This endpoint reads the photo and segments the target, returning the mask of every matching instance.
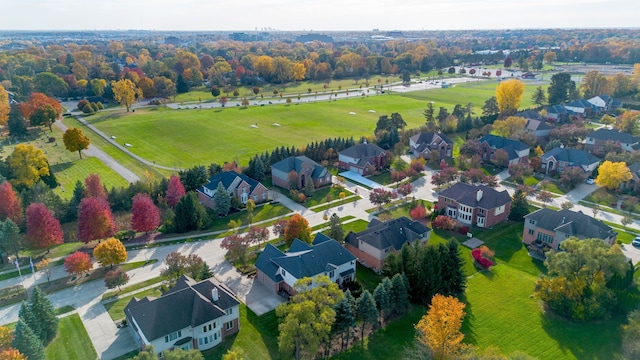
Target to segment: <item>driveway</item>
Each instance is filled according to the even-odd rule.
[[[345,171],[338,174],[338,175],[361,184],[373,189],[378,188],[383,188],[383,186],[382,185],[367,178],[361,175],[351,171]]]

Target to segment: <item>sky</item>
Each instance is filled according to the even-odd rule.
[[[388,30],[521,29],[526,28],[601,28],[640,27],[637,15],[640,11],[638,0],[384,0],[254,0],[245,1],[211,0],[2,0],[0,8],[0,30],[137,30],[232,31],[271,29],[289,31],[312,31],[347,30],[369,31],[373,29]]]

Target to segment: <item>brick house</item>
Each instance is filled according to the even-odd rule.
[[[530,148],[528,145],[520,141],[510,139],[494,135],[486,135],[478,140],[481,150],[481,156],[483,161],[493,161],[495,158],[495,152],[498,150],[502,150],[506,152],[508,156],[508,165],[516,164],[520,163],[527,164]]]
[[[616,131],[618,130],[601,128],[587,135],[585,142],[585,150],[589,152],[596,152],[607,145],[611,145],[616,147],[623,151],[632,151],[640,149],[640,138],[635,137],[630,134]]]
[[[356,258],[335,240],[318,232],[312,246],[295,238],[287,253],[284,253],[269,243],[256,260],[257,280],[263,284],[275,294],[282,292],[292,295],[296,294],[294,287],[295,282],[300,279],[306,277],[314,278],[321,275],[326,275],[332,281],[340,285],[345,282],[355,281]]]
[[[548,173],[552,171],[562,172],[569,167],[578,167],[587,174],[589,174],[598,167],[600,160],[594,156],[585,151],[561,147],[558,147],[545,152],[540,158],[542,162],[541,166],[545,173]]]
[[[129,324],[128,328],[140,348],[144,350],[147,346],[152,345],[156,353],[179,348],[186,350],[194,349],[207,350],[219,345],[225,338],[239,331],[239,302],[231,290],[225,285],[212,278],[197,282],[184,274],[178,280],[175,286],[158,298],[145,297],[139,300],[134,297],[125,307],[124,313]]]
[[[347,250],[357,257],[360,262],[366,266],[374,269],[379,272],[384,265],[384,259],[390,254],[401,250],[402,246],[406,243],[411,243],[416,241],[425,242],[430,238],[431,229],[419,222],[411,220],[405,217],[401,217],[384,222],[374,219],[369,223],[367,229],[358,233],[350,232],[346,237],[345,242],[345,246]]]
[[[438,209],[445,209],[445,215],[457,220],[461,224],[469,226],[475,226],[483,228],[488,228],[507,220],[510,210],[511,198],[506,190],[498,191],[490,187],[483,185],[473,185],[459,182],[440,192],[438,198]]]
[[[228,194],[240,204],[246,204],[249,199],[252,199],[256,204],[268,201],[268,189],[258,181],[243,174],[239,174],[234,171],[225,171],[210,178],[206,184],[197,189],[199,201],[206,207],[213,209],[215,206],[214,196],[217,190],[219,183],[222,183]]]
[[[361,175],[369,175],[372,173],[371,168],[375,168],[376,172],[387,166],[386,161],[386,151],[377,145],[368,143],[364,143],[362,144],[357,144],[339,152],[338,157],[338,165],[341,169],[348,170]]]
[[[452,157],[454,142],[443,133],[425,132],[420,133],[410,137],[410,144],[409,144],[411,153],[416,157],[421,157],[427,160],[439,160]]]
[[[271,166],[272,180],[272,184],[286,189],[291,189],[291,185],[289,177],[289,173],[294,172],[297,176],[297,181],[296,188],[304,189],[307,181],[312,181],[315,187],[318,188],[331,184],[331,173],[325,168],[319,164],[305,156],[291,156],[276,163]]]
[[[598,238],[613,246],[615,242],[617,233],[613,231],[611,227],[600,221],[579,211],[577,212],[566,209],[556,211],[545,207],[525,216],[523,235],[523,242],[529,250],[537,251],[543,253],[548,250],[559,250],[561,242],[571,237],[577,237],[578,239],[593,238]]]

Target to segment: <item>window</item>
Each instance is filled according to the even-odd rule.
[[[226,314],[228,315],[231,315],[233,312],[233,308],[229,308],[226,310]]]
[[[539,240],[548,243],[553,243],[554,240],[553,236],[539,232],[538,231],[537,240]]]
[[[334,276],[334,271],[330,271],[329,274],[329,278],[333,278]]]
[[[217,323],[215,321],[213,324],[213,329],[217,329],[216,328]]]
[[[535,224],[535,221],[532,219],[530,219],[528,220],[529,224]]]
[[[203,326],[203,328],[202,332],[205,333],[207,332],[207,326],[205,326],[207,325]]]
[[[203,340],[204,339],[200,338],[198,340],[199,345],[203,345]]]
[[[212,324],[209,324],[208,326],[208,330],[211,331],[212,329]]]
[[[281,269],[281,274],[283,277],[286,276],[286,271],[283,269]]]
[[[226,330],[230,330],[233,329],[234,326],[233,321],[230,321],[225,324],[225,328]]]
[[[258,199],[257,195],[253,195],[253,199],[254,201],[258,201]]]
[[[208,337],[204,337],[204,344],[208,344],[209,340],[208,342],[209,338]]]
[[[167,342],[175,340],[180,337],[181,337],[181,331],[178,331],[165,336],[165,342]]]
[[[528,229],[528,231],[529,235],[533,235],[534,234],[534,230],[532,229]]]
[[[264,193],[262,195],[262,199],[265,200],[266,199],[266,195],[268,194]]]
[[[217,331],[215,334],[214,332],[213,339],[213,340],[217,340],[218,336]]]

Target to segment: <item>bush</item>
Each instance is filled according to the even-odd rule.
[[[417,220],[422,219],[426,217],[426,210],[424,206],[420,205],[419,205],[415,207],[410,211],[410,215],[413,220]]]
[[[484,247],[477,248],[472,250],[471,254],[477,264],[479,265],[484,269],[488,269],[495,264],[491,261],[491,260],[484,257],[483,256],[483,249],[481,248],[486,248],[486,246],[482,246]]]
[[[79,110],[83,110],[86,105],[89,104],[89,101],[85,99],[83,99],[78,102],[77,107]]]
[[[458,232],[461,234],[466,235],[469,231],[469,227],[467,226],[461,226],[458,228]]]
[[[95,112],[93,108],[90,103],[86,102],[88,103],[82,108],[82,112],[86,114],[93,114]]]
[[[457,224],[451,217],[443,215],[438,215],[432,223],[433,227],[436,229],[449,230],[454,230]]]
[[[104,105],[100,102],[97,102],[95,103],[98,109],[98,110],[102,110],[104,109]]]

